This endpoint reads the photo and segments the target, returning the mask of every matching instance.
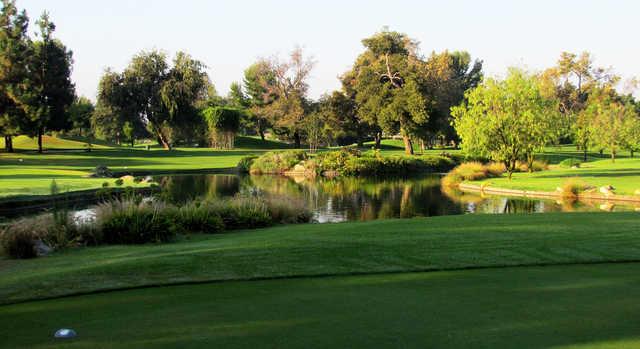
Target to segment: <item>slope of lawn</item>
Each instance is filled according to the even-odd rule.
[[[34,260],[0,260],[0,303],[5,303],[103,290],[153,285],[228,280],[437,270],[467,268],[623,261],[640,261],[640,214],[633,213],[580,213],[521,215],[473,215],[376,221],[361,223],[317,224],[282,226],[268,229],[213,235],[200,235],[178,242],[160,245],[94,247],[70,250]]]
[[[623,195],[634,195],[635,191],[640,190],[640,158],[623,158],[615,161],[615,163],[610,160],[606,159],[584,163],[578,168],[561,168],[557,166],[551,166],[549,170],[532,173],[515,173],[511,181],[505,176],[498,178],[493,178],[470,183],[487,183],[492,187],[515,189],[543,191],[554,191],[564,183],[570,179],[578,179],[589,185],[599,187],[607,185],[611,185],[616,189],[615,193]]]
[[[79,149],[75,151],[50,151],[43,154],[32,152],[0,153],[0,197],[27,195],[48,195],[52,178],[64,190],[74,191],[75,190],[99,188],[105,181],[113,184],[114,179],[83,178],[99,165],[105,165],[114,171],[125,172],[129,171],[149,173],[172,172],[199,170],[214,170],[234,168],[243,156],[260,153],[267,149],[273,149],[279,145],[283,148],[287,148],[288,144],[271,141],[262,141],[258,139],[246,137],[238,137],[238,146],[255,146],[261,148],[247,148],[239,147],[233,150],[225,151],[202,148],[178,148],[171,151],[167,151],[157,148],[150,149],[121,147],[108,149],[95,149],[90,152]]]
[[[45,150],[52,149],[86,149],[86,140],[80,138],[64,137],[65,138],[46,135],[43,138],[43,147]],[[18,136],[13,138],[13,145],[15,150],[37,150],[37,138],[25,136]],[[115,147],[105,142],[94,140],[92,143],[92,148],[97,149],[105,149]],[[4,138],[0,138],[0,148],[5,148]]]
[[[529,267],[318,278],[233,282],[152,288],[90,295],[6,306],[0,306],[0,348],[287,348],[400,348],[635,348],[640,347],[640,336],[637,331],[640,315],[640,263]],[[60,327],[71,327],[77,331],[79,337],[69,340],[55,340],[52,333]]]

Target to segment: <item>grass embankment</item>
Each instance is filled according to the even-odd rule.
[[[197,237],[177,244],[95,248],[71,251],[36,260],[0,260],[0,300],[8,302],[103,289],[190,282],[306,276],[330,276],[251,281],[236,281],[138,289],[0,306],[1,347],[60,348],[84,348],[159,347],[163,348],[216,347],[358,347],[537,348],[604,348],[635,347],[640,344],[635,325],[640,321],[640,263],[573,265],[568,264],[640,260],[640,222],[636,213],[558,214],[501,216],[485,215],[322,225],[286,226],[247,233]],[[79,337],[69,341],[54,340],[51,333],[62,326],[77,329]],[[526,267],[407,273],[398,272],[509,266],[530,265]]]
[[[471,181],[470,184],[482,184],[498,188],[543,191],[554,192],[567,181],[577,177],[586,184],[596,187],[611,185],[616,188],[615,193],[621,195],[634,195],[636,191],[640,189],[640,158],[631,158],[623,154],[613,163],[606,155],[602,156],[591,153],[588,158],[589,162],[582,163],[579,168],[564,168],[553,165],[567,158],[574,158],[581,159],[582,154],[576,151],[574,147],[567,146],[559,148],[549,148],[537,158],[546,159],[551,163],[550,170],[531,173],[514,173],[511,181],[505,176],[498,178],[491,178],[479,181]]]
[[[499,216],[485,215],[449,216],[403,220],[389,220],[360,223],[293,225],[248,232],[216,235],[196,235],[185,241],[165,245],[116,246],[76,249],[33,260],[0,260],[0,302],[4,303],[101,290],[178,283],[265,278],[415,271],[505,266],[640,260],[640,249],[636,243],[640,238],[640,221],[636,213],[591,214],[560,214]]]
[[[0,152],[0,197],[31,195],[45,195],[50,193],[51,180],[55,179],[62,191],[71,191],[100,188],[105,181],[113,185],[116,179],[85,178],[97,165],[104,165],[116,172],[134,172],[157,173],[183,171],[228,169],[234,168],[243,156],[262,153],[263,149],[288,148],[287,144],[271,141],[263,141],[249,137],[238,137],[236,150],[221,151],[204,148],[177,148],[169,152],[155,147],[151,149],[118,147],[95,149],[88,153],[82,149],[83,143],[57,139],[56,143],[66,146],[76,146],[75,150],[66,150],[62,151],[52,150],[44,154],[20,151],[21,147],[16,143],[15,147],[19,152],[9,154]]]

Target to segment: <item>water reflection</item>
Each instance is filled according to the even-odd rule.
[[[214,199],[239,194],[282,196],[301,202],[314,212],[315,219],[320,222],[356,221],[391,218],[406,218],[420,216],[433,216],[469,213],[492,213],[501,214],[567,211],[600,211],[602,203],[592,205],[580,203],[559,203],[549,200],[511,198],[495,196],[486,197],[479,194],[462,193],[448,190],[442,191],[440,184],[440,177],[431,175],[417,178],[378,179],[364,178],[313,179],[270,176],[254,176],[212,175],[200,174],[201,175],[165,176],[156,178],[163,189],[163,195],[165,199],[178,204],[196,198]],[[606,206],[608,210],[630,209],[624,207]]]

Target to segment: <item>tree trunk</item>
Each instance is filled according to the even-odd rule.
[[[294,146],[296,149],[300,149],[301,147],[301,139],[300,135],[298,131],[295,131],[293,135],[294,139]]]
[[[259,134],[262,141],[265,141],[265,135],[264,130],[260,128],[258,131]]]
[[[131,148],[134,148],[135,146],[135,138],[132,137],[131,140]]]
[[[161,144],[165,150],[171,150],[171,145],[170,145],[165,137],[159,129],[157,132],[158,139]]]
[[[583,161],[586,162],[587,160],[587,152],[588,152],[586,147],[584,147],[583,152]]]
[[[5,135],[5,148],[6,152],[11,153],[15,152],[14,151],[12,140],[12,136],[8,135]]]
[[[357,137],[357,146],[362,148],[363,146],[364,148],[364,143],[363,138],[358,132]]]
[[[38,152],[39,153],[43,153],[43,146],[42,142],[43,130],[41,129],[39,129],[37,134]]]
[[[630,157],[633,158],[634,156],[634,151],[632,148],[630,151]]]
[[[379,149],[381,148],[381,144],[382,136],[381,132],[377,132],[375,136],[375,149]]]
[[[403,140],[405,148],[405,154],[408,155],[413,155],[414,153],[412,142],[409,136],[403,135]]]
[[[611,158],[612,162],[616,163],[615,162],[615,158],[616,154],[615,150],[612,150],[611,154]]]

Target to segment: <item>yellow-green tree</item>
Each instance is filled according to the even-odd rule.
[[[467,102],[451,109],[454,120],[454,127],[461,139],[461,146],[464,152],[472,156],[486,157],[504,163],[510,179],[516,167],[516,160],[526,160],[530,165],[533,161],[535,153],[557,137],[558,114],[557,101],[543,96],[538,78],[522,70],[511,68],[505,80],[487,79],[481,84],[467,93]]]

